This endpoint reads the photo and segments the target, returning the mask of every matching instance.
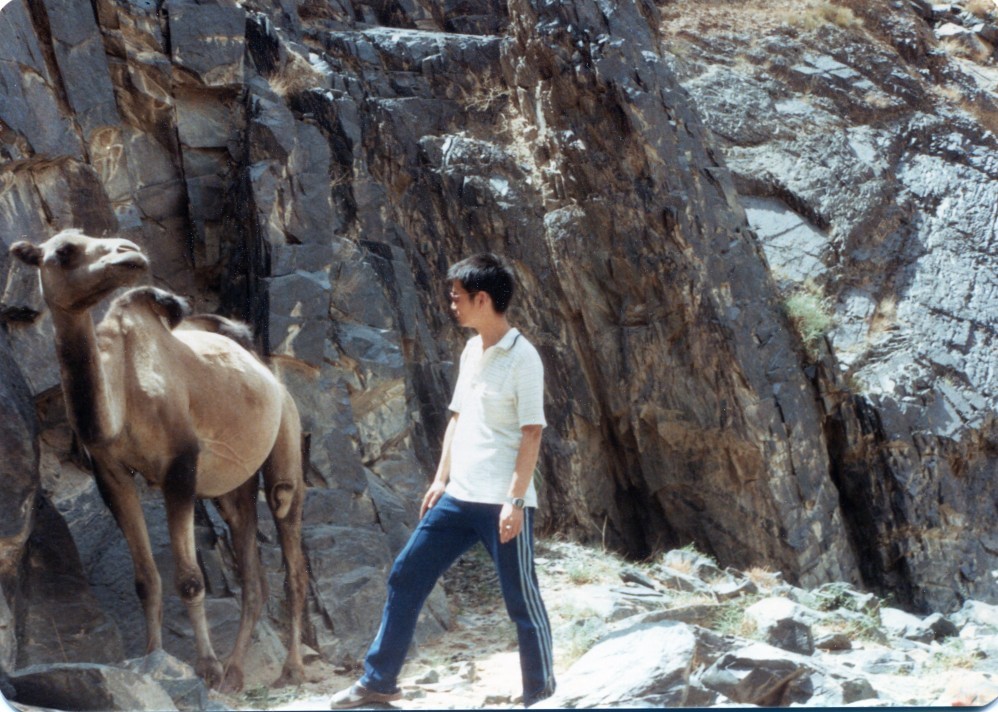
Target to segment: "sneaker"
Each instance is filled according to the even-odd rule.
[[[330,709],[350,709],[364,706],[373,703],[388,703],[402,698],[401,689],[391,693],[382,693],[370,690],[358,682],[347,688],[333,695],[330,700]]]

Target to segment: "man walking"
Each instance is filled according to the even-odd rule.
[[[539,591],[533,556],[533,520],[538,498],[531,477],[537,462],[545,419],[543,408],[543,366],[535,347],[507,321],[506,312],[514,291],[513,271],[495,255],[482,253],[454,264],[449,271],[451,309],[459,325],[477,331],[462,353],[457,384],[449,407],[453,414],[446,430],[440,461],[433,481],[423,499],[419,524],[393,564],[380,628],[365,657],[364,674],[357,683],[331,697],[331,709],[344,709],[400,699],[402,695],[397,683],[422,606],[439,577],[476,542],[481,541],[495,562],[507,611],[517,630],[523,686],[523,704],[527,707],[552,695],[555,689],[550,624]]]

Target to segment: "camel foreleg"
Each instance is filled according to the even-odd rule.
[[[125,539],[133,562],[135,589],[145,616],[147,638],[146,655],[162,649],[162,633],[163,599],[161,579],[154,558],[143,511],[133,477],[116,463],[107,461],[100,453],[92,452],[97,486],[102,497],[112,514]]]
[[[243,688],[243,660],[251,639],[252,632],[261,615],[267,589],[257,543],[257,495],[259,488],[258,478],[255,472],[250,479],[235,490],[219,497],[215,501],[222,516],[229,528],[242,588],[241,615],[239,628],[233,650],[226,662],[221,690],[227,692],[237,692]]]
[[[185,449],[172,460],[163,482],[163,491],[169,532],[175,567],[175,584],[178,592],[187,609],[194,633],[198,659],[195,669],[210,687],[217,689],[223,680],[223,669],[212,647],[204,607],[205,591],[204,578],[196,557],[194,530],[194,512],[196,497],[196,480],[198,449],[196,445]]]
[[[285,568],[285,587],[290,623],[287,657],[280,676],[274,684],[280,687],[304,682],[304,667],[301,648],[305,602],[308,580],[308,570],[302,547],[302,519],[305,491],[302,457],[300,420],[296,405],[289,394],[285,392],[282,420],[276,443],[262,470],[267,501],[277,527]]]

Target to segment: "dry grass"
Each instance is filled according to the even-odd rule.
[[[862,28],[862,20],[848,7],[843,4],[826,0],[800,0],[796,3],[785,0],[744,0],[737,2],[718,0],[687,0],[680,6],[667,6],[661,11],[666,34],[687,31],[691,33],[714,32],[730,32],[734,28],[750,28],[755,35],[765,34],[780,27],[789,27],[811,31],[826,25],[833,25],[848,29]]]
[[[807,2],[795,7],[786,9],[783,14],[787,24],[809,30],[815,30],[825,25],[831,24],[846,29],[854,29],[862,26],[862,22],[853,12],[850,8],[835,4],[826,0],[820,0],[816,2]]]
[[[282,97],[286,98],[313,88],[326,86],[326,78],[324,74],[311,65],[308,59],[296,53],[289,53],[286,61],[270,79],[271,88]]]
[[[502,109],[509,98],[510,92],[504,87],[492,85],[480,87],[478,91],[470,92],[462,90],[459,102],[464,105],[466,109],[478,112],[483,112]]]
[[[868,331],[868,336],[873,337],[888,331],[892,330],[896,327],[897,311],[897,296],[891,294],[880,300],[870,320]]]
[[[998,4],[993,0],[970,0],[964,5],[964,9],[971,14],[982,19],[989,18],[998,13]]]
[[[762,591],[770,591],[782,582],[781,577],[776,573],[764,567],[753,567],[744,572],[746,577]]]
[[[926,665],[927,671],[951,671],[955,669],[972,670],[976,669],[983,656],[977,652],[966,648],[962,640],[958,638],[950,638],[943,642]]]
[[[934,84],[930,86],[930,91],[943,102],[948,103],[972,116],[985,128],[994,133],[998,133],[998,106],[993,101],[968,98],[960,88],[952,85],[942,85]]]
[[[974,34],[967,34],[957,38],[947,38],[940,41],[940,46],[950,55],[964,58],[979,64],[986,64],[994,54],[994,48]]]

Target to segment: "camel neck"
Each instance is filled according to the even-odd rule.
[[[108,386],[98,348],[96,331],[90,312],[72,313],[52,309],[56,349],[62,381],[62,388],[71,425],[85,445],[97,444],[109,440],[115,429],[112,422]]]

